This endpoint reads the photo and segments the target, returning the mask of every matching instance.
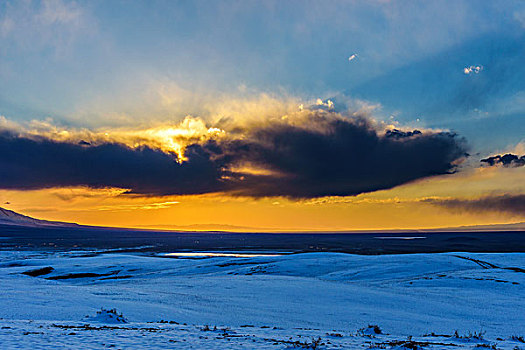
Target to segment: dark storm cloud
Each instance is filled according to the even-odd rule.
[[[232,189],[243,195],[257,196],[286,196],[294,198],[307,198],[331,195],[356,195],[360,193],[386,189],[420,178],[453,172],[456,168],[452,163],[466,155],[464,141],[452,133],[422,133],[418,131],[403,133],[398,130],[379,135],[365,119],[324,118],[316,115],[302,122],[309,128],[283,123],[278,123],[253,130],[247,139],[220,144],[220,157],[226,162],[244,162],[273,171],[275,175],[246,175],[241,186]],[[213,147],[219,146],[213,142]]]
[[[134,193],[149,195],[192,194],[222,191],[255,197],[282,196],[293,198],[307,198],[331,195],[350,195],[390,188],[421,178],[454,172],[456,162],[465,156],[465,141],[451,133],[409,132],[395,130],[379,134],[366,119],[321,116],[315,114],[297,123],[273,122],[246,130],[242,139],[218,139],[188,146],[185,153],[186,161],[177,164],[175,156],[147,147],[133,149],[117,143],[93,145],[86,142],[76,143],[58,142],[43,138],[35,139],[14,136],[6,133],[0,135],[0,188],[29,189],[83,185],[96,188],[105,187],[127,188]],[[267,172],[231,172],[238,165],[244,165]]]
[[[525,155],[520,157],[516,155],[512,154],[505,154],[501,155],[492,156],[479,161],[489,166],[492,166],[500,164],[505,167],[518,167],[525,166]]]
[[[393,130],[389,130],[385,133],[385,137],[399,139],[413,136],[422,134],[421,131],[417,130],[411,131],[403,131],[396,129],[391,129]]]
[[[513,195],[509,194],[504,195],[483,197],[478,199],[428,199],[423,202],[441,206],[456,211],[483,212],[489,211],[502,212],[521,215],[525,215],[525,194]]]
[[[147,194],[182,194],[203,193],[220,190],[222,185],[219,181],[220,173],[216,163],[210,161],[206,153],[197,145],[190,147],[187,153],[188,161],[181,164],[176,162],[176,157],[147,147],[132,149],[120,144],[105,144],[94,146],[53,141],[45,138],[31,139],[12,135],[8,133],[0,133],[0,187],[6,189],[34,189],[54,187],[83,185],[95,188],[108,187],[127,188],[136,193]]]

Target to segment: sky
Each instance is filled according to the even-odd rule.
[[[298,1],[130,1],[0,0],[0,206],[40,218],[110,226],[204,230],[315,231],[422,228],[525,222],[525,3],[519,1]]]

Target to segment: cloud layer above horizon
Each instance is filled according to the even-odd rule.
[[[5,189],[32,189],[74,186],[86,186],[95,188],[112,187],[123,188],[134,194],[151,195],[197,194],[219,192],[252,197],[282,196],[292,198],[308,198],[326,196],[345,196],[391,188],[424,177],[451,173],[466,155],[466,141],[450,132],[385,130],[374,124],[372,120],[363,116],[346,117],[333,112],[317,110],[301,112],[294,116],[266,120],[249,126],[233,125],[226,131],[202,139],[188,138],[183,153],[162,150],[154,145],[144,144],[133,147],[116,141],[56,140],[40,135],[25,135],[6,130],[0,134],[0,149],[4,150],[0,155],[0,186]]]
[[[423,202],[443,207],[453,211],[466,212],[495,212],[506,213],[521,216],[525,213],[525,194],[505,194],[499,195],[485,196],[480,198],[470,199],[455,198],[453,199],[429,199],[423,200]]]

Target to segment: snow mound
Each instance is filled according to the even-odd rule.
[[[112,309],[106,310],[108,309],[101,308],[101,310],[97,311],[96,315],[94,316],[86,316],[85,320],[95,322],[115,324],[126,323],[128,322],[121,313],[118,313],[117,309]]]

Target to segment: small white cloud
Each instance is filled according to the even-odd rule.
[[[352,55],[348,57],[348,61],[351,61],[357,58],[357,54],[355,53],[353,54]]]
[[[472,66],[466,67],[463,70],[464,74],[468,75],[472,73],[478,74],[479,73],[483,70],[483,66],[480,65],[476,66],[470,65]]]
[[[319,109],[324,110],[333,111],[335,107],[334,102],[329,99],[326,100],[326,102],[319,98],[316,101],[316,106],[309,109]]]

